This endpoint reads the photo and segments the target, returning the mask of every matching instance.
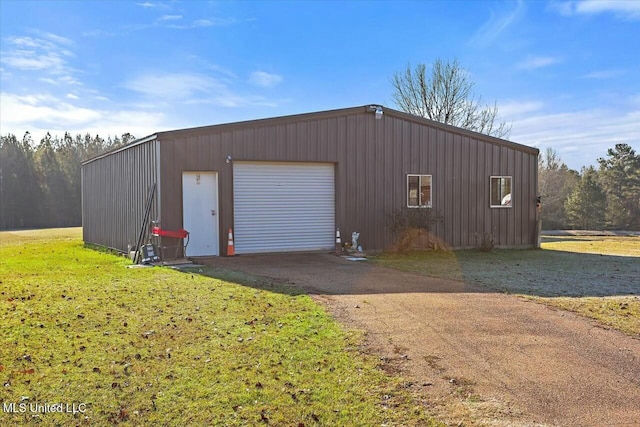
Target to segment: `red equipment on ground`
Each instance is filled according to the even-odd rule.
[[[166,230],[162,229],[157,221],[153,221],[151,231],[152,236],[157,237],[164,237],[180,239],[182,240],[182,243],[172,246],[165,246],[158,244],[160,251],[160,256],[164,261],[164,249],[173,248],[175,247],[176,250],[174,259],[178,257],[179,249],[183,247],[183,256],[186,256],[186,250],[189,240],[189,233],[186,229],[172,230]]]
[[[177,238],[183,239],[188,237],[189,233],[186,229],[180,229],[176,231],[162,229],[158,226],[154,226],[152,229],[152,235],[157,236]]]

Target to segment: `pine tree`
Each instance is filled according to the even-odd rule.
[[[606,196],[601,187],[598,181],[598,177],[595,168],[590,167],[588,168],[583,168],[581,178],[568,198],[565,204],[565,208],[569,223],[572,227],[580,229],[599,229],[603,227],[605,223],[605,215],[607,203]]]
[[[600,165],[599,174],[601,184],[607,195],[608,205],[606,215],[606,222],[608,227],[618,229],[640,229],[640,155],[636,155],[632,147],[626,144],[616,144],[614,148],[607,151],[607,157],[598,159]]]
[[[46,206],[42,220],[42,225],[46,227],[56,227],[74,225],[69,222],[67,209],[69,194],[68,182],[58,160],[56,153],[55,148],[59,146],[59,141],[52,139],[51,135],[47,133],[40,143],[36,151],[36,158],[43,198]]]
[[[78,139],[73,139],[70,134],[66,133],[60,145],[56,150],[56,155],[60,168],[64,175],[68,192],[64,209],[65,211],[67,225],[76,226],[80,226],[82,221],[81,208],[81,171],[82,151],[81,147],[77,144]]]
[[[21,228],[31,228],[39,226],[40,216],[39,214],[42,208],[42,198],[35,168],[34,155],[31,136],[27,131],[21,141],[11,134],[0,138],[0,228],[4,229]]]

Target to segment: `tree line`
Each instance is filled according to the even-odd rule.
[[[640,230],[640,157],[629,144],[620,143],[608,149],[606,156],[598,159],[598,168],[591,166],[582,168],[580,172],[568,168],[553,149],[549,148],[539,156],[538,174],[539,193],[542,197],[542,229],[585,229]]]
[[[53,137],[48,133],[36,145],[30,133],[26,132],[20,141],[13,133],[0,137],[0,229],[40,228],[80,226],[82,222],[81,203],[81,162],[85,160],[131,142],[136,138],[127,133],[119,137],[104,139],[97,135],[93,138],[90,134],[72,136],[66,132],[63,138]]]

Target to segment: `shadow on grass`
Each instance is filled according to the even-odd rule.
[[[352,262],[327,254],[294,254],[248,255],[232,258],[218,258],[198,259],[199,263],[206,264],[199,273],[252,287],[292,295],[302,294],[337,295],[400,293],[467,293],[490,292],[513,293],[547,297],[560,296],[572,297],[640,295],[640,258],[568,252],[553,250],[496,250],[490,253],[468,250],[449,252],[418,252],[407,256],[395,255],[383,255],[361,262]]]

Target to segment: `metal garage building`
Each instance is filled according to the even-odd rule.
[[[403,207],[435,209],[445,220],[432,231],[453,248],[468,248],[477,246],[477,236],[492,234],[498,247],[533,247],[536,243],[537,149],[435,122],[376,105],[360,107],[157,133],[83,163],[82,176],[84,241],[124,251],[136,242],[149,189],[155,182],[156,190],[150,218],[160,221],[163,229],[187,229],[191,234],[186,256],[225,255],[227,228],[233,228],[237,253],[252,253],[326,250],[334,248],[336,227],[341,229],[344,238],[357,230],[366,249],[386,249],[391,243],[391,235],[385,227],[386,214]]]

